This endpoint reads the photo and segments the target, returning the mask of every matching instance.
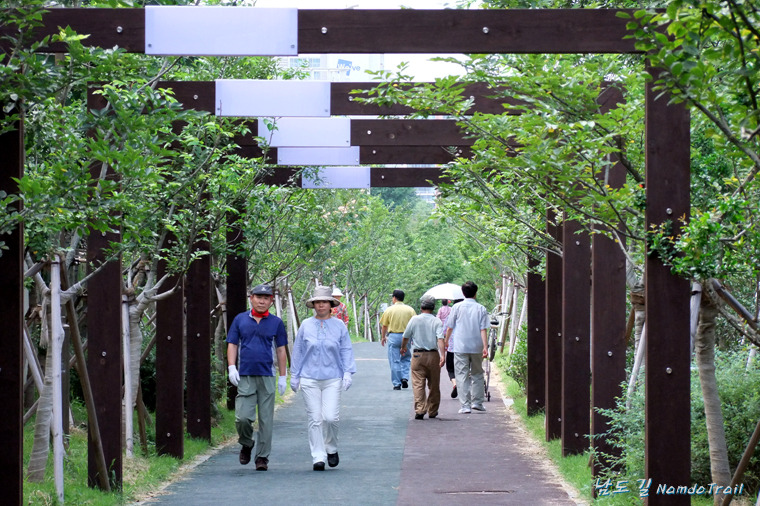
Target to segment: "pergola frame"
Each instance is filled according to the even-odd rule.
[[[625,20],[616,16],[617,10],[562,9],[558,10],[371,10],[298,10],[298,53],[637,53],[632,40],[626,38]],[[690,454],[689,387],[689,281],[675,277],[655,254],[647,255],[645,275],[647,332],[646,407],[646,475],[652,482],[648,504],[688,504],[689,496],[668,496],[655,494],[658,485],[688,485]],[[689,215],[690,142],[688,110],[682,105],[668,103],[668,94],[656,97],[648,83],[646,101],[646,228]],[[1,468],[7,470],[0,479],[7,496],[22,498],[21,393],[22,336],[23,236],[21,228],[5,240],[9,248],[0,258],[0,289],[3,302],[0,317],[7,328],[0,346],[0,403],[6,407],[6,415],[0,423],[0,437],[6,449],[0,457]],[[104,47],[119,46],[136,53],[144,51],[144,9],[54,9],[45,14],[38,35],[56,33],[59,26],[71,26],[76,32],[91,34],[87,44]],[[539,297],[541,280],[530,277],[529,311],[529,345],[543,339],[546,378],[558,368],[564,372],[567,358],[576,356],[575,343],[588,347],[587,336],[573,335],[575,322],[563,320],[563,307],[552,297],[561,272],[548,268],[545,283],[546,299]],[[5,155],[0,160],[0,188],[10,194],[19,192],[13,179],[23,175],[23,124],[16,131],[0,136],[0,147]],[[90,320],[89,364],[94,360],[119,370],[121,353],[94,355],[121,333],[117,316],[108,322]],[[552,381],[545,382],[545,406],[547,418],[547,437],[556,436],[551,405],[559,398],[562,406],[567,399],[563,395],[573,386],[563,372],[559,395]],[[578,451],[569,438],[585,440],[583,431],[566,436],[562,424],[563,451]],[[97,302],[118,313],[121,297],[117,292]],[[110,420],[120,420],[120,401],[105,408]],[[116,455],[106,456],[109,462],[117,462],[120,477],[121,447]],[[239,287],[230,287],[230,297],[240,299]],[[67,49],[61,45],[44,49],[48,52],[62,52]],[[609,342],[619,346],[620,335],[609,335]],[[545,329],[540,329],[538,312],[543,312]],[[529,383],[529,405],[535,391]],[[0,27],[0,36],[9,33],[6,27]],[[595,313],[602,311],[600,303],[595,305]],[[113,384],[102,385],[113,393]],[[89,312],[100,313],[100,309],[91,307]],[[239,259],[245,273],[245,259]],[[604,376],[595,369],[594,376]]]

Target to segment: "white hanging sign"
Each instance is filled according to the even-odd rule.
[[[317,189],[351,189],[370,188],[370,166],[358,166],[356,167],[330,167],[322,168],[318,170],[304,172],[302,178],[302,188]]]
[[[259,136],[263,137],[268,145],[275,147],[350,147],[350,119],[341,117],[319,118],[302,118],[284,117],[264,121],[264,126],[260,121],[258,129]],[[271,125],[271,131],[266,129]]]
[[[220,6],[145,6],[145,54],[153,55],[202,56],[296,56],[298,52],[297,8],[271,8]]]
[[[357,145],[345,148],[317,147],[316,148],[308,147],[301,148],[297,147],[286,147],[278,148],[277,153],[278,159],[277,161],[278,165],[315,165],[319,166],[330,165],[355,165],[359,163],[360,149]]]
[[[330,82],[324,81],[266,80],[217,80],[215,84],[216,94],[216,115],[229,117],[284,116],[317,117],[330,117]]]

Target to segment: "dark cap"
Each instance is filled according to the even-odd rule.
[[[273,296],[273,290],[270,284],[265,283],[254,286],[250,291],[250,295],[266,295]]]

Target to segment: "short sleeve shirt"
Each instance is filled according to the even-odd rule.
[[[383,313],[380,320],[380,326],[388,326],[388,332],[393,333],[403,333],[410,319],[416,315],[414,309],[402,302],[396,302]]]
[[[486,329],[490,328],[488,313],[485,307],[478,303],[473,299],[469,298],[453,306],[447,320],[447,327],[453,329],[452,334],[454,341],[453,353],[481,353],[483,350],[483,343],[480,331]]]
[[[443,339],[442,326],[440,320],[435,316],[429,313],[423,313],[413,317],[409,322],[402,337],[410,339],[411,344],[408,346],[412,349],[416,349],[437,350],[437,339]]]
[[[225,342],[238,346],[239,372],[241,376],[274,376],[274,357],[276,348],[287,344],[287,334],[284,324],[278,316],[271,314],[263,318],[257,323],[249,311],[237,315],[231,325]]]

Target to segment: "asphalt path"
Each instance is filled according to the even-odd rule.
[[[289,396],[276,410],[273,443],[268,472],[256,471],[253,462],[243,467],[238,461],[239,446],[236,442],[221,449],[157,495],[138,504],[191,506],[212,504],[241,505],[319,505],[352,504],[371,505],[456,504],[574,505],[579,503],[547,462],[539,448],[526,434],[504,403],[498,387],[491,381],[491,401],[486,403],[487,413],[458,414],[459,402],[452,398],[447,376],[443,370],[441,407],[437,419],[414,420],[412,389],[392,390],[386,349],[377,343],[355,343],[354,348],[357,368],[352,387],[342,395],[339,440],[340,465],[321,472],[313,471],[306,430],[306,416],[300,392]]]

